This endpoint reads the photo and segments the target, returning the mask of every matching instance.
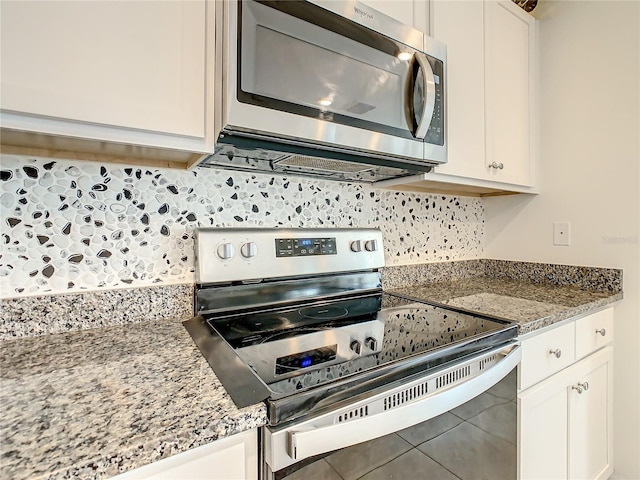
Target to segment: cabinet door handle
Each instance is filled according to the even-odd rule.
[[[596,334],[599,334],[604,337],[606,334],[606,329],[602,328],[603,329],[598,329],[596,330]]]
[[[578,382],[577,385],[572,385],[572,389],[576,390],[578,394],[582,394],[584,392],[588,391],[589,387],[589,386],[588,382]]]
[[[490,168],[498,169],[502,170],[504,167],[504,165],[501,161],[501,163],[496,163],[495,161],[490,164],[489,165]]]
[[[562,353],[560,349],[557,349],[553,350],[549,350],[549,354],[553,355],[557,358],[560,358]]]

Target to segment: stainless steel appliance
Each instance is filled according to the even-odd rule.
[[[197,234],[197,285],[195,299],[196,316],[184,325],[238,407],[265,401],[269,424],[262,429],[262,478],[282,478],[311,458],[403,429],[441,414],[479,395],[505,377],[520,361],[516,324],[417,302],[387,294],[382,289],[379,269],[385,264],[381,232],[374,229],[198,229]]]
[[[230,0],[216,3],[216,70],[215,127],[218,140],[214,153],[199,165],[245,170],[261,170],[278,173],[317,176],[333,179],[368,182],[431,170],[433,165],[446,162],[445,96],[446,92],[446,49],[443,44],[361,3],[341,0],[277,1]]]

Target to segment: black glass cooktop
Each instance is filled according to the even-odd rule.
[[[381,307],[382,295],[378,294],[346,299],[335,300],[330,302],[313,302],[293,307],[271,309],[263,311],[225,316],[215,316],[207,319],[207,323],[212,327],[228,342],[235,348],[240,348],[285,338],[292,338],[319,329],[329,329],[366,321],[376,318]]]
[[[461,345],[454,355],[462,356],[517,336],[516,326],[509,322],[488,318],[408,300],[382,293],[363,297],[315,303],[306,305],[224,317],[208,318],[207,323],[231,345],[239,356],[251,367],[272,392],[285,395],[309,389],[364,372],[419,357],[449,346]],[[435,360],[433,366],[452,359],[446,356]]]

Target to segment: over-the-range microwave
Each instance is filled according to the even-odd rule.
[[[215,126],[217,138],[215,153],[204,160],[201,165],[231,169],[317,176],[338,180],[373,182],[384,179],[426,172],[447,159],[446,110],[446,47],[423,33],[359,2],[338,0],[284,1],[229,0],[216,2],[216,51]]]

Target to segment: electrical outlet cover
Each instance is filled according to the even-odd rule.
[[[553,244],[560,246],[570,246],[570,223],[567,221],[556,221],[553,225]]]

